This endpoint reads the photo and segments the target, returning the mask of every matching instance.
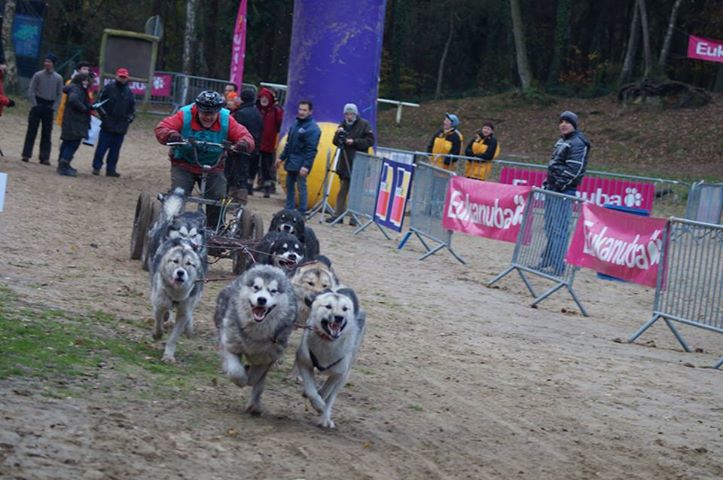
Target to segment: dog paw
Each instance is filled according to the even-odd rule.
[[[245,412],[253,416],[260,416],[263,412],[263,410],[260,403],[250,403],[245,407]]]
[[[247,386],[248,380],[244,370],[242,369],[232,369],[227,372],[229,379],[235,384],[240,387],[244,387]]]
[[[335,429],[336,427],[334,422],[329,418],[322,417],[318,422],[318,426],[325,429]]]
[[[162,358],[162,362],[169,364],[176,364],[177,362],[174,355],[172,354],[164,354]]]

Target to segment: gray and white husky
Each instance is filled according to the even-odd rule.
[[[158,218],[148,232],[141,259],[145,270],[149,270],[156,251],[166,240],[179,238],[187,240],[199,254],[205,271],[207,255],[205,243],[205,234],[206,218],[203,211],[185,212],[185,193],[182,188],[178,187],[163,196],[159,194],[159,198],[162,202],[162,208]]]
[[[334,292],[329,291],[316,296],[311,305],[311,312],[300,344],[296,354],[296,363],[304,384],[304,396],[309,399],[314,409],[321,414],[319,425],[324,428],[334,428],[335,424],[331,418],[331,411],[337,395],[348,379],[359,348],[362,342],[365,331],[365,313],[359,307],[359,303],[355,292],[348,288],[342,288]],[[322,387],[318,391],[314,374],[315,370],[328,377]]]
[[[204,272],[202,261],[194,248],[186,239],[173,239],[165,242],[158,248],[152,263],[150,272],[151,284],[151,299],[155,324],[153,336],[157,341],[163,336],[163,322],[168,317],[175,317],[175,324],[165,347],[163,358],[164,362],[175,362],[175,354],[176,344],[181,333],[185,332],[189,338],[193,333],[193,310],[200,299],[203,288]]]
[[[224,371],[233,382],[240,387],[253,386],[251,396],[246,407],[247,412],[255,415],[262,413],[260,397],[263,391],[265,378],[269,370],[282,355],[287,346],[297,313],[296,301],[293,288],[284,271],[277,267],[268,265],[256,265],[237,278],[220,292],[217,300],[214,321],[218,331],[220,352]]]

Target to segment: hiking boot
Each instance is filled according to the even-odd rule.
[[[353,227],[359,226],[359,224],[357,220],[352,217],[351,219],[350,217],[349,225]]]
[[[29,158],[27,157],[22,156],[24,157],[21,158],[22,162],[28,163],[29,162]]]
[[[99,176],[100,174],[100,169],[94,169],[93,168],[92,173],[94,176]]]
[[[122,175],[117,172],[108,172],[107,170],[106,175],[108,177],[112,177],[117,178],[121,176]]]
[[[77,175],[77,171],[71,167],[70,168],[70,163],[64,160],[60,160],[58,166],[56,170],[59,175],[63,176],[76,177]]]
[[[336,216],[331,216],[324,221],[327,223],[333,223],[340,217]],[[343,218],[337,223],[339,224],[343,224]]]
[[[38,162],[42,165],[50,166],[50,161],[47,159],[42,159]]]

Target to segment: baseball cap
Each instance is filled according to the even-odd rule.
[[[125,68],[118,68],[116,72],[116,76],[122,77],[126,77],[126,79],[129,75],[129,73],[127,69]]]

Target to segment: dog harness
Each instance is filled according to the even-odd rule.
[[[333,367],[339,363],[344,359],[344,356],[343,356],[337,360],[330,364],[325,367],[323,367],[319,364],[318,360],[314,354],[313,353],[311,349],[309,349],[309,353],[313,366],[320,372],[322,372],[329,369]]]

